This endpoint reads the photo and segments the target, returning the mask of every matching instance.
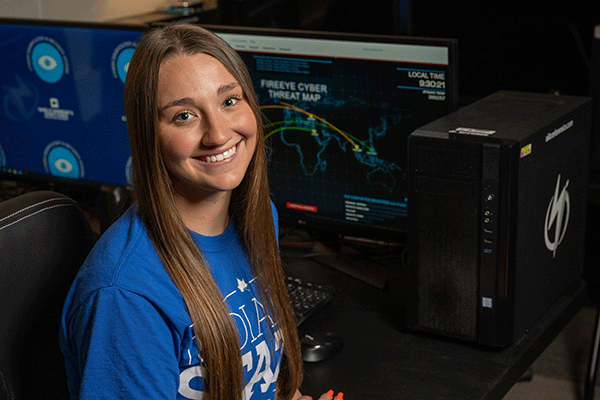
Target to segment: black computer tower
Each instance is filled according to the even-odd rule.
[[[583,270],[591,119],[591,100],[587,98],[501,91],[426,125],[412,133],[409,138],[409,263],[407,321],[411,328],[493,346],[507,346],[514,342],[578,280]]]

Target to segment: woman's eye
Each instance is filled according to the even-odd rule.
[[[175,117],[175,121],[178,122],[185,122],[191,119],[192,116],[191,113],[186,111],[187,112],[182,112],[177,114]]]
[[[230,107],[236,104],[239,100],[239,98],[234,96],[227,98],[224,102],[224,106],[226,107]]]

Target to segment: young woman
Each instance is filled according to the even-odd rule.
[[[60,335],[72,399],[115,398],[140,399],[201,399],[221,400],[244,399],[310,399],[298,392],[303,372],[295,323],[286,293],[277,244],[277,216],[269,197],[261,115],[248,72],[236,52],[214,34],[194,25],[174,25],[146,33],[137,47],[129,67],[125,87],[125,104],[133,164],[133,181],[136,203],[103,235],[80,270],[66,301]],[[319,399],[331,399],[331,391]]]

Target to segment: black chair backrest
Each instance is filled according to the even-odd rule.
[[[58,345],[58,336],[62,307],[68,290],[77,272],[95,241],[95,237],[84,214],[75,201],[62,194],[46,191],[28,193],[0,203],[0,399],[20,400],[25,399],[68,399],[64,360]]]

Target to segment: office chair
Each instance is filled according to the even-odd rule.
[[[58,346],[58,335],[63,302],[74,277],[96,239],[83,212],[73,200],[66,196],[53,192],[42,191],[28,193],[0,203],[0,400],[43,399],[69,399],[63,356]]]

